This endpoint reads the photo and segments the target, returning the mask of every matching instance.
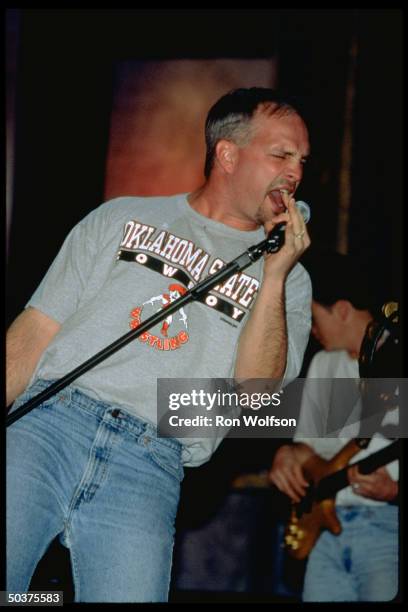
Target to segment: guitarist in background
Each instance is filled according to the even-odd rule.
[[[304,601],[391,601],[398,593],[398,507],[396,503],[398,496],[398,461],[393,462],[369,474],[360,474],[357,467],[348,469],[349,486],[336,494],[335,507],[342,529],[338,536],[324,529],[311,552],[307,563],[302,597]],[[329,257],[323,257],[307,267],[312,279],[314,299],[312,306],[313,323],[311,332],[324,348],[313,357],[306,378],[359,378],[358,356],[365,331],[376,310],[376,305],[369,302],[373,293],[367,285],[367,276],[360,264],[348,256],[334,254]],[[315,424],[327,421],[328,406],[322,404],[317,385],[308,386],[306,381],[294,443],[281,446],[276,453],[269,476],[271,481],[294,502],[299,503],[309,485],[301,467],[316,455],[328,460],[341,450],[358,432],[349,425],[340,430],[339,437],[302,437],[299,431],[319,433]],[[352,463],[369,455],[391,442],[377,433],[371,440],[368,447],[353,456]],[[395,410],[387,413],[388,421],[392,416]]]

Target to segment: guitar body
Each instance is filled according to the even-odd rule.
[[[341,531],[341,526],[335,511],[335,496],[318,501],[313,501],[307,511],[301,511],[305,505],[303,501],[299,504],[294,504],[292,509],[291,516],[285,531],[285,542],[289,555],[296,559],[301,560],[307,557],[324,528],[337,536]],[[329,462],[315,455],[304,464],[303,471],[306,479],[311,483],[311,487],[315,488],[323,478],[346,467],[351,457],[362,449],[355,441],[351,439]]]
[[[350,440],[331,460],[327,461],[317,455],[313,455],[303,466],[303,472],[310,485],[304,498],[297,504],[292,504],[291,516],[285,531],[284,542],[290,556],[295,559],[302,560],[307,557],[323,530],[328,529],[333,535],[338,535],[341,531],[341,526],[335,511],[335,496],[338,491],[348,486],[347,473],[350,459],[362,449],[367,447],[370,441],[369,437]],[[352,465],[357,465],[361,474],[367,474],[392,461],[400,458],[400,442],[396,440],[390,444]],[[231,485],[236,489],[257,488],[271,488],[267,470],[258,474],[244,474],[235,478]]]

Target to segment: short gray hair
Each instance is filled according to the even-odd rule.
[[[206,179],[210,175],[214,161],[216,144],[223,139],[232,141],[242,146],[248,143],[252,135],[251,126],[251,120],[257,111],[266,112],[271,115],[276,112],[301,114],[289,99],[278,91],[268,88],[254,87],[252,88],[239,88],[229,92],[218,100],[210,109],[205,124],[206,156],[204,172]]]

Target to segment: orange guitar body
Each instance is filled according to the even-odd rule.
[[[305,478],[311,483],[309,492],[299,504],[292,504],[291,516],[285,531],[284,542],[290,556],[299,560],[305,559],[309,554],[321,533],[325,528],[337,536],[341,531],[341,526],[336,514],[335,505],[335,496],[338,491],[348,486],[347,469],[351,458],[363,448],[367,448],[370,438],[351,439],[331,460],[327,461],[317,455],[311,457],[302,465]],[[360,472],[367,474],[372,472],[379,467],[400,458],[400,449],[399,440],[395,441],[352,465],[358,465]],[[244,474],[235,478],[231,485],[236,489],[255,488],[271,488],[267,470],[257,474]]]
[[[341,531],[341,526],[335,511],[335,496],[321,501],[313,501],[310,512],[304,512],[299,519],[297,515],[297,504],[293,505],[291,516],[285,532],[285,544],[291,557],[301,560],[307,557],[324,528],[337,536]],[[354,455],[361,449],[354,440],[350,440],[329,462],[317,456],[310,458],[303,466],[304,477],[315,486],[319,483],[322,478],[340,470],[346,466]]]

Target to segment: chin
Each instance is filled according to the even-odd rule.
[[[259,208],[257,216],[262,224],[264,224],[267,222],[272,222],[277,215],[277,214],[271,206],[270,204],[268,205],[263,204],[260,208]]]
[[[257,221],[262,225],[266,225],[264,224],[274,222],[275,216],[276,218],[276,213],[275,213],[268,211],[268,213],[264,213],[266,212],[261,210],[257,216]]]

